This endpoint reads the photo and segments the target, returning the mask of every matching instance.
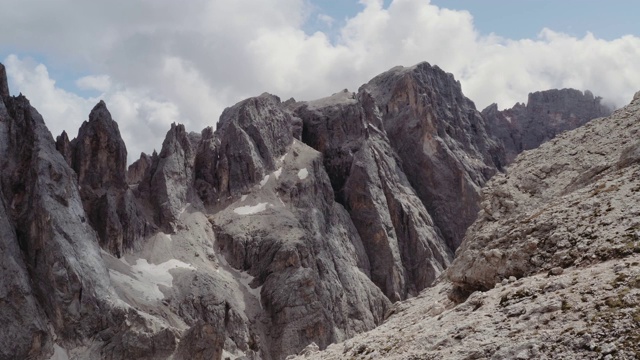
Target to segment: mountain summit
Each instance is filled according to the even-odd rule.
[[[0,66],[0,243],[4,267],[0,283],[0,317],[8,326],[0,332],[0,358],[155,359],[281,359],[306,349],[324,349],[397,318],[404,306],[440,288],[444,308],[425,312],[431,315],[472,297],[473,290],[490,290],[497,281],[576,264],[566,259],[575,243],[540,255],[526,242],[505,250],[509,237],[551,232],[546,224],[526,234],[518,228],[503,234],[531,214],[518,212],[580,188],[599,176],[615,176],[634,167],[635,149],[628,150],[621,161],[603,163],[590,170],[565,156],[562,168],[578,176],[560,191],[553,180],[560,165],[551,165],[510,177],[509,165],[521,151],[564,139],[564,132],[608,113],[593,94],[567,90],[531,94],[528,105],[500,112],[494,107],[481,112],[462,93],[460,83],[438,67],[424,62],[412,67],[396,67],[372,79],[355,93],[345,90],[320,100],[299,102],[265,94],[247,99],[225,110],[215,131],[210,127],[196,134],[175,123],[168,131],[160,152],[142,156],[126,169],[127,151],[116,123],[103,101],[97,104],[72,141],[65,131],[54,141],[42,118],[24,96],[9,96],[4,67]],[[508,262],[503,255],[516,259],[531,255],[532,263]],[[473,261],[483,255],[492,266],[488,270]],[[513,185],[501,192],[495,184],[501,180]],[[616,193],[605,185],[599,192]],[[488,197],[487,190],[505,195]],[[517,159],[533,159],[528,152]]]

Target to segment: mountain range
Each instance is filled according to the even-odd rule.
[[[364,84],[356,93],[345,90],[316,101],[283,100],[266,93],[226,108],[216,125],[195,133],[173,123],[158,154],[144,155],[127,167],[127,148],[105,102],[98,102],[72,140],[65,131],[54,140],[43,119],[24,95],[10,96],[4,67],[0,64],[0,251],[2,267],[0,281],[0,359],[283,359],[292,354],[322,358],[510,358],[524,352],[534,358],[552,348],[523,344],[539,335],[520,329],[518,347],[509,346],[505,326],[525,316],[537,319],[565,309],[565,304],[529,315],[547,297],[565,296],[574,305],[574,288],[594,280],[585,274],[596,269],[600,277],[622,274],[619,309],[632,309],[622,323],[632,327],[638,297],[635,258],[640,250],[633,214],[638,153],[634,138],[639,99],[613,114],[592,92],[569,89],[532,92],[527,102],[502,111],[494,104],[479,112],[452,75],[425,62],[411,67],[395,67]],[[413,326],[415,337],[438,339],[469,323],[462,337],[414,343],[400,334]],[[539,274],[547,272],[560,279],[577,278],[557,286]],[[474,311],[506,317],[497,326]],[[492,347],[469,335],[493,327],[484,337]],[[591,296],[612,308],[597,288]],[[551,318],[544,325],[561,331]],[[571,354],[573,343],[559,348]],[[616,317],[596,320],[616,324]]]

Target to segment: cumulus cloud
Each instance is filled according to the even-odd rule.
[[[86,76],[80,78],[76,80],[76,86],[81,89],[86,90],[94,90],[102,92],[108,91],[111,85],[110,79],[108,75],[98,75],[94,76],[90,75]]]
[[[79,0],[54,0],[38,3],[20,0],[5,0],[0,17],[0,43],[26,53],[41,53],[58,61],[87,69],[92,74],[76,80],[77,87],[99,91],[118,123],[134,159],[141,152],[159,148],[171,121],[182,122],[193,132],[214,125],[223,109],[244,98],[268,91],[284,98],[309,99],[322,97],[344,88],[354,89],[379,73],[397,65],[409,66],[424,60],[453,73],[462,84],[465,93],[480,109],[496,101],[502,108],[525,101],[529,92],[551,88],[571,87],[591,90],[617,106],[627,104],[640,83],[640,37],[630,35],[606,42],[589,33],[580,38],[543,28],[536,39],[513,40],[493,34],[481,34],[476,30],[471,13],[440,8],[424,0],[394,0],[387,7],[382,0],[361,0],[362,11],[343,22],[335,23],[331,34],[323,32],[307,33],[304,29],[307,21],[331,21],[305,0],[194,0],[190,2],[129,0],[115,0],[104,4]],[[22,57],[11,56],[5,60],[14,88],[25,93],[44,116],[55,134],[65,128],[72,135],[98,98],[87,98],[60,89],[50,77],[45,66]]]

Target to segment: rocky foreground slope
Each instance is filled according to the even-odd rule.
[[[411,67],[397,67],[371,80],[355,93],[345,91],[311,102],[285,101],[269,94],[247,99],[225,110],[216,126],[195,134],[176,123],[169,128],[160,153],[146,154],[126,169],[127,149],[104,101],[97,104],[73,140],[64,132],[54,141],[42,118],[24,96],[10,97],[4,69],[0,64],[0,251],[3,262],[0,280],[0,321],[8,326],[0,332],[0,359],[237,359],[282,359],[315,342],[321,349],[376,327],[403,301],[432,285],[450,264],[466,230],[483,207],[482,221],[499,213],[481,200],[481,187],[508,163],[506,146],[490,121],[462,94],[460,83],[437,67],[424,63]],[[540,121],[542,128],[571,128],[601,114],[597,111],[576,112],[571,109],[588,100],[599,110],[599,98],[563,89],[552,96],[566,102],[569,110],[554,113],[553,122]],[[484,276],[456,282],[453,294],[460,300],[474,290],[487,288]],[[485,275],[493,282],[513,269],[507,263],[497,275]],[[535,95],[527,106],[537,107]],[[536,272],[528,267],[522,274]]]
[[[433,287],[424,291],[416,298],[394,304],[383,325],[343,343],[331,345],[321,353],[311,345],[300,358],[312,359],[640,359],[640,195],[640,91],[630,104],[607,118],[597,119],[582,127],[562,134],[537,149],[522,153],[505,173],[496,175],[483,190],[482,210],[477,221],[470,227],[453,263]]]

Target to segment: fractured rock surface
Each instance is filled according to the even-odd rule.
[[[574,89],[553,89],[529,94],[527,105],[518,103],[513,108],[499,111],[496,104],[491,105],[482,111],[482,115],[486,120],[493,135],[503,143],[505,149],[507,162],[511,163],[520,152],[536,148],[543,143],[552,139],[557,135],[565,131],[574,129],[583,125],[595,118],[611,115],[611,109],[601,103],[602,98],[596,97],[589,91],[582,92]]]
[[[409,68],[397,67],[376,77],[362,87],[361,91],[369,92],[381,110],[384,127],[393,148],[400,158],[409,181],[433,218],[434,222],[441,232],[450,249],[455,249],[461,242],[466,229],[475,219],[477,213],[481,186],[505,164],[502,146],[490,136],[488,126],[472,102],[462,94],[460,83],[436,66],[422,63]]]
[[[492,222],[506,227],[523,225],[505,213],[511,206],[529,209],[525,197],[533,202],[561,196],[580,198],[582,190],[612,173],[633,183],[632,169],[639,159],[637,145],[602,159],[592,153],[580,153],[586,162],[566,167],[572,177],[560,193],[552,191],[557,165],[517,175],[516,191],[507,186],[505,199],[489,194],[481,204],[480,187],[509,161],[496,124],[485,119],[462,93],[458,82],[440,69],[425,63],[409,68],[395,68],[373,79],[356,93],[341,92],[327,98],[307,102],[285,101],[269,93],[249,98],[225,110],[217,126],[195,134],[179,124],[171,125],[159,154],[145,155],[126,169],[127,152],[117,126],[103,101],[97,104],[72,141],[65,131],[54,141],[39,114],[24,97],[9,97],[6,79],[0,66],[0,246],[3,270],[0,286],[0,319],[11,324],[10,331],[0,331],[0,358],[145,359],[187,358],[278,359],[301,352],[309,356],[373,328],[418,299],[410,299],[437,281],[438,293],[425,296],[440,302],[422,315],[432,317],[452,309],[470,309],[478,302],[459,308],[448,297],[460,302],[475,289],[489,290],[494,282],[544,271],[560,277],[572,272],[562,267],[597,264],[609,257],[624,257],[635,250],[622,250],[617,241],[576,258],[560,232],[535,255],[529,242],[515,244],[513,260],[498,260],[489,270],[463,256],[485,256],[465,242],[456,272],[466,276],[451,283],[441,276],[478,208],[484,209],[474,227],[479,239],[497,260],[513,251],[494,244]],[[561,99],[542,97],[540,114],[552,109],[554,136],[567,122],[574,127],[573,114],[583,115],[573,106],[565,117]],[[352,357],[393,354],[358,345],[340,350]],[[627,187],[611,188],[597,184],[597,195],[619,192],[635,202]],[[544,224],[523,235],[543,237],[558,228]],[[616,200],[592,211],[618,215]],[[524,255],[545,264],[513,265]],[[487,190],[498,195],[502,183],[491,182]],[[619,232],[623,227],[605,221],[600,226]],[[582,109],[589,113],[598,109],[598,99],[593,97],[594,107]],[[394,342],[411,337],[393,335]],[[534,163],[525,164],[530,171],[538,168]],[[455,317],[451,323],[462,324],[465,320]]]
[[[636,134],[640,131],[640,92],[631,104],[606,118],[594,120],[585,126],[562,134],[538,148],[521,154],[506,172],[490,179],[483,192],[483,208],[476,222],[470,227],[453,263],[433,287],[423,291],[418,297],[394,304],[389,317],[380,327],[342,343],[330,345],[323,351],[308,352],[296,358],[313,359],[559,359],[636,359],[640,354],[639,328],[640,310],[640,243],[638,213],[640,186],[640,152]]]
[[[65,132],[57,139],[56,146],[76,172],[82,200],[90,223],[99,235],[101,247],[117,256],[121,256],[125,250],[133,247],[135,243],[140,241],[152,232],[152,226],[143,216],[126,181],[126,172],[127,150],[116,123],[112,118],[104,102],[100,101],[92,110],[87,121],[83,123],[76,138],[70,142]]]
[[[389,143],[378,108],[369,94],[365,92],[357,95],[344,91],[328,98],[302,104],[295,112],[304,120],[303,141],[324,154],[324,165],[328,172],[338,201],[346,207],[361,238],[370,264],[369,272],[372,280],[394,301],[406,298],[408,294],[414,295],[425,287],[429,286],[450,262],[451,254],[429,214],[409,183]]]

